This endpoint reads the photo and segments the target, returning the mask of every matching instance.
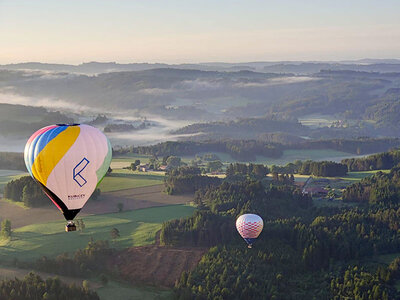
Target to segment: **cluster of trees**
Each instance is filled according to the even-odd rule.
[[[12,180],[5,185],[3,193],[5,198],[18,202],[23,202],[25,206],[30,207],[39,207],[44,205],[48,205],[50,202],[48,198],[44,193],[41,188],[39,184],[33,180],[31,176],[24,176],[20,178]],[[92,195],[90,199],[97,200],[101,193],[100,189],[96,188]]]
[[[72,276],[92,275],[104,271],[107,266],[104,262],[112,256],[115,250],[109,246],[109,242],[100,240],[98,241],[90,241],[84,249],[80,249],[75,252],[71,258],[68,253],[62,254],[53,259],[44,256],[36,261],[31,267],[40,271]],[[21,262],[17,262],[17,265],[23,267],[27,267]]]
[[[113,132],[120,132],[129,131],[146,129],[148,125],[144,122],[143,121],[140,125],[135,127],[134,125],[125,123],[119,124],[107,124],[104,128],[104,132],[108,133]]]
[[[185,166],[183,167],[175,168],[168,171],[164,182],[165,186],[165,191],[169,194],[176,194],[193,193],[200,188],[204,188],[208,186],[213,186],[221,184],[221,179],[216,177],[203,176],[200,169],[196,167],[191,167]]]
[[[57,277],[51,278],[44,280],[38,275],[31,272],[25,276],[21,281],[20,279],[4,280],[0,281],[0,299],[19,300],[30,300],[34,299],[41,300],[47,300],[51,299],[66,300],[78,299],[83,300],[98,300],[100,299],[96,292],[89,290],[86,285],[81,287],[74,284],[68,285],[64,283]]]
[[[26,206],[31,207],[36,207],[45,205],[49,203],[48,197],[46,197],[38,183],[37,183],[29,176],[23,176],[23,177],[13,180],[9,182],[5,185],[3,193],[4,193],[4,197],[12,200],[18,202],[23,202]]]
[[[391,151],[372,155],[362,158],[351,158],[342,160],[342,163],[347,165],[349,171],[366,171],[371,170],[390,169],[400,163],[400,150],[396,149]]]
[[[343,200],[349,202],[356,202],[374,204],[399,204],[400,194],[400,165],[391,169],[390,173],[377,172],[375,175],[363,179],[359,182],[353,184],[347,187],[343,193]]]
[[[333,300],[348,299],[361,299],[384,300],[397,299],[398,294],[396,290],[393,286],[388,285],[393,277],[390,268],[379,267],[375,273],[368,272],[362,268],[349,266],[347,270],[342,275],[332,279],[330,286]]]
[[[11,236],[12,231],[11,228],[11,221],[8,219],[4,219],[1,223],[1,236],[4,238],[10,238]]]
[[[288,174],[294,174],[311,175],[323,177],[330,177],[345,176],[348,170],[346,165],[342,163],[338,163],[330,161],[322,161],[318,162],[309,160],[305,161],[296,160],[295,162],[286,164],[285,166],[280,166],[272,165],[270,171],[271,173]]]
[[[311,161],[306,161],[304,162],[303,162],[299,170],[298,171],[299,174],[308,175],[312,175],[322,177],[332,177],[345,176],[347,173],[347,166],[343,164],[330,161],[323,161],[319,162]]]
[[[232,180],[255,179],[261,180],[262,179],[269,173],[269,171],[268,167],[261,164],[250,164],[237,163],[233,164],[230,164],[226,169],[226,176],[228,180]]]
[[[0,169],[17,170],[26,171],[26,168],[24,162],[23,155],[22,153],[8,152],[0,152]]]
[[[279,184],[292,185],[295,183],[295,179],[293,174],[284,174],[286,173],[279,174],[276,172],[274,172],[271,174],[274,182],[274,184]]]

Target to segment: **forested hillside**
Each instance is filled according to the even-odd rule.
[[[235,164],[227,168],[227,179],[218,186],[210,186],[197,190],[195,200],[199,209],[192,217],[164,223],[161,232],[161,242],[167,245],[200,247],[213,246],[203,258],[196,269],[191,272],[182,274],[181,278],[174,288],[177,299],[342,299],[346,297],[353,299],[398,299],[400,295],[394,284],[400,279],[398,259],[389,265],[365,263],[373,258],[382,255],[400,253],[400,202],[396,190],[385,198],[384,190],[391,190],[400,188],[398,170],[394,168],[390,174],[378,174],[348,188],[349,191],[370,181],[378,181],[376,189],[379,194],[375,201],[367,201],[367,207],[334,207],[316,208],[308,195],[304,195],[292,185],[276,185],[272,182],[263,184],[255,178],[258,173],[263,173],[262,178],[267,171],[251,165]],[[256,213],[264,219],[264,229],[252,249],[247,249],[237,232],[235,226],[235,218],[244,213]],[[346,190],[345,200],[351,199],[351,195]],[[388,182],[392,185],[389,189],[381,185]],[[350,201],[359,201],[355,197]],[[253,176],[253,180],[245,180]]]

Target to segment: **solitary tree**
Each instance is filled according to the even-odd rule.
[[[76,221],[77,229],[80,231],[84,231],[85,227],[85,223],[84,223],[83,219],[79,219]]]
[[[7,219],[6,219],[2,221],[1,226],[1,233],[3,237],[8,238],[11,236],[11,221]]]
[[[123,210],[124,204],[120,202],[117,204],[118,212],[122,212]]]
[[[32,196],[27,185],[25,185],[23,189],[22,196],[22,200],[25,206],[31,207],[33,201]]]
[[[181,158],[176,156],[170,156],[169,158],[168,156],[167,162],[166,160],[168,166],[174,168],[176,168],[180,166],[181,164]]]
[[[110,231],[111,237],[113,240],[114,240],[119,237],[120,237],[120,234],[118,229],[116,228],[112,228],[111,233]]]

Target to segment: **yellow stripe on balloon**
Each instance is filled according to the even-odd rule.
[[[80,131],[80,126],[70,126],[65,130],[60,133],[46,145],[38,155],[35,160],[32,166],[32,172],[36,180],[40,181],[43,185],[47,185],[47,180],[50,174],[55,167],[58,163],[64,156],[74,143],[79,135]]]

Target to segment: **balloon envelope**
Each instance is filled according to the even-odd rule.
[[[251,246],[254,242],[261,232],[263,228],[263,221],[261,217],[257,215],[253,214],[244,214],[239,217],[236,221],[236,227],[239,233],[249,246]]]
[[[84,205],[91,195],[108,170],[111,161],[112,151],[110,143],[105,135],[100,131],[92,126],[81,124],[74,124],[72,125],[53,125],[42,128],[33,134],[29,139],[25,147],[24,156],[26,166],[31,176],[40,184],[44,191],[54,203],[63,213],[67,220],[72,220]]]

